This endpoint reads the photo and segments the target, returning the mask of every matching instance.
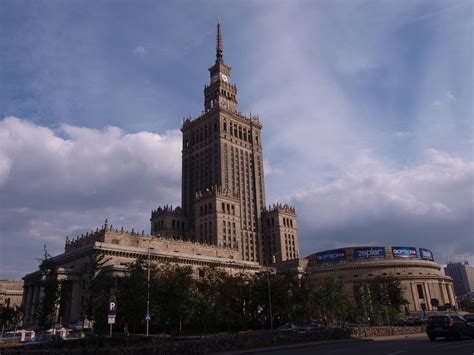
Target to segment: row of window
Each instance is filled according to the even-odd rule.
[[[286,228],[287,227],[293,228],[293,220],[289,218],[285,218],[284,216],[283,220],[283,224]],[[267,227],[274,226],[275,226],[275,222],[274,217],[272,217],[267,219]]]
[[[171,225],[171,229],[175,230],[179,230],[184,231],[185,229],[185,223],[184,221],[174,220],[173,218]],[[154,233],[156,234],[157,232],[165,229],[164,222],[164,220],[160,220],[154,223]]]
[[[201,242],[212,243],[213,241],[212,225],[212,221],[208,221],[208,222],[201,223],[199,226],[199,238]]]
[[[243,126],[232,121],[230,121],[228,125],[226,120],[224,120],[223,125],[223,129],[224,133],[227,133],[234,137],[249,143],[253,142],[251,129],[249,128],[243,127]],[[259,137],[258,133],[256,134],[255,135],[255,141],[258,146],[259,143]]]
[[[212,133],[219,133],[219,120],[215,118],[213,125],[209,124],[205,124],[201,126],[196,128],[190,132],[186,134],[183,138],[183,146],[187,148],[203,141],[212,136]],[[253,144],[253,139],[251,129],[243,126],[233,121],[228,122],[224,118],[222,129],[223,132],[248,143]],[[259,135],[257,132],[255,135],[255,141],[258,146],[259,143]]]

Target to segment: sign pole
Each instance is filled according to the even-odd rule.
[[[108,323],[110,326],[110,337],[112,337],[113,325],[115,322],[115,320],[117,312],[117,302],[114,297],[111,297],[111,298],[109,301],[108,319]]]

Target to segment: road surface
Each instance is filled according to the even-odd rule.
[[[426,354],[433,355],[455,355],[474,355],[474,339],[469,338],[461,341],[439,339],[432,343],[425,334],[420,334],[413,336],[401,336],[376,338],[360,341],[347,341],[339,342],[306,344],[302,346],[285,346],[269,348],[259,350],[232,352],[236,354],[281,355],[293,354],[298,355],[352,355],[356,354],[371,355],[422,355]]]

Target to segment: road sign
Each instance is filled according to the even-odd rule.
[[[115,324],[116,317],[112,316],[109,316],[108,319],[108,324]]]
[[[151,316],[148,312],[148,314],[146,314],[145,320],[149,321],[150,319],[151,321]]]
[[[116,315],[117,311],[117,303],[115,299],[111,299],[109,302],[109,306],[108,313],[110,315]]]

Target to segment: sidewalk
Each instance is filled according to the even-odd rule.
[[[407,334],[401,335],[383,336],[367,338],[365,339],[370,339],[374,341],[381,341],[394,340],[413,339],[428,339],[428,338],[425,332],[421,333]]]
[[[313,346],[321,345],[334,344],[356,342],[369,342],[373,340],[368,338],[364,338],[362,339],[348,339],[334,340],[318,341],[302,343],[297,343],[285,345],[278,345],[269,347],[255,348],[250,349],[238,350],[224,352],[212,353],[218,355],[224,355],[243,354],[256,353],[276,350],[280,350]]]

